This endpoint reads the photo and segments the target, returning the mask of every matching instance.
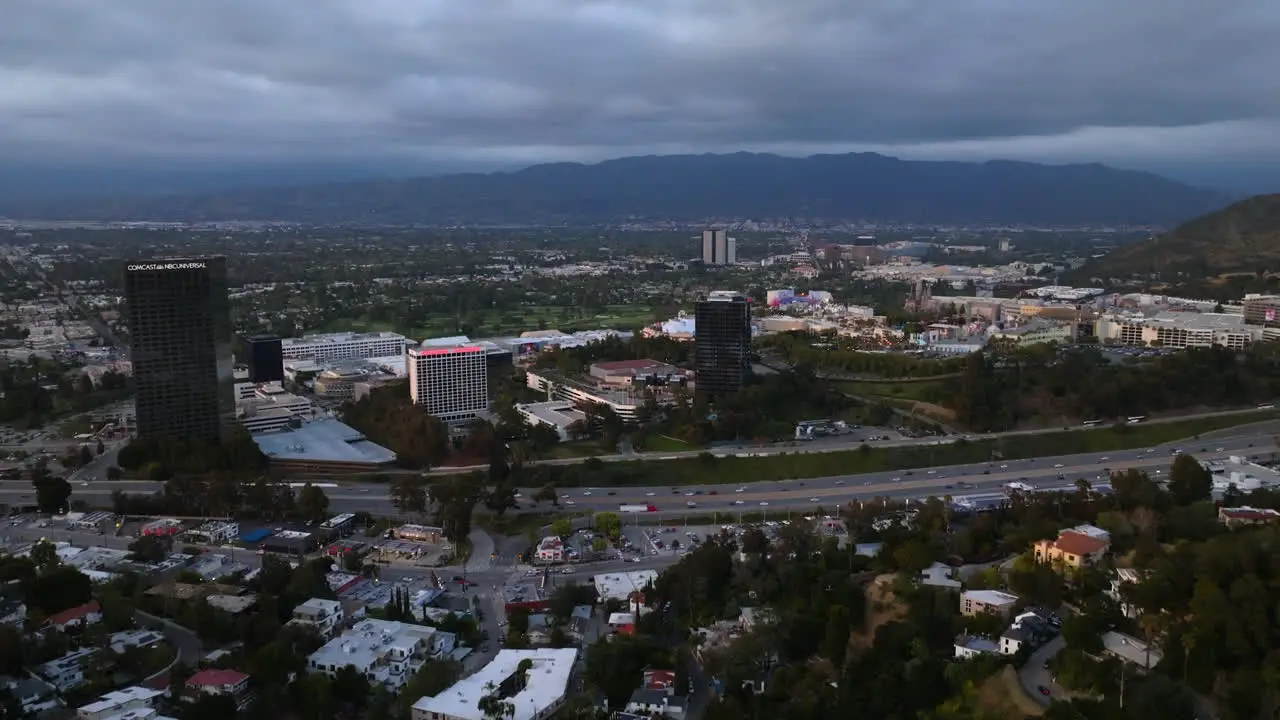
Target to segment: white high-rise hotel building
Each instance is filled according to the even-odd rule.
[[[406,368],[409,379],[410,394],[414,403],[424,406],[428,413],[451,425],[464,424],[478,417],[489,406],[486,350],[481,346],[465,343],[445,345],[430,345],[428,341],[420,347],[409,349],[406,358]]]

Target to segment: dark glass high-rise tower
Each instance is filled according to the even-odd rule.
[[[140,438],[168,437],[216,442],[235,421],[231,319],[225,257],[204,258],[139,260],[125,264],[125,296],[136,397],[137,432]]]
[[[284,381],[282,341],[280,337],[272,335],[261,335],[248,338],[245,343],[245,347],[249,370],[249,380],[254,383],[279,382]]]
[[[695,337],[696,391],[714,397],[737,392],[743,385],[750,369],[751,316],[750,299],[740,293],[725,291],[714,291],[696,304]]]

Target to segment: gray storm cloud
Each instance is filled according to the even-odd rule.
[[[24,159],[163,158],[198,160],[368,157],[516,161],[593,159],[642,152],[755,149],[796,152],[870,148],[912,155],[1106,160],[1113,157],[1192,158],[1207,154],[1280,157],[1280,97],[1274,79],[1280,71],[1280,3],[1267,0],[717,0],[308,0],[6,0],[0,31],[0,155]]]

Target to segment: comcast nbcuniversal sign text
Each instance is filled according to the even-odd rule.
[[[135,264],[127,266],[127,270],[131,272],[142,271],[185,270],[206,269],[206,263],[202,262],[191,262],[187,263],[167,263],[145,264]]]

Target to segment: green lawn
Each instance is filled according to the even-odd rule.
[[[844,381],[837,383],[838,388],[852,395],[888,398],[936,403],[954,392],[954,379],[940,379],[915,382],[898,380],[890,381]]]
[[[491,310],[467,314],[460,320],[464,323],[475,321],[471,328],[459,328],[453,315],[448,313],[431,314],[407,323],[373,322],[364,316],[336,319],[318,328],[314,332],[356,331],[360,332],[393,331],[414,339],[465,334],[478,338],[511,335],[542,329],[603,329],[607,328],[624,329],[640,327],[654,321],[653,308],[646,305],[611,305],[602,312],[586,313],[579,308],[568,308],[552,306],[525,306],[501,310]]]

